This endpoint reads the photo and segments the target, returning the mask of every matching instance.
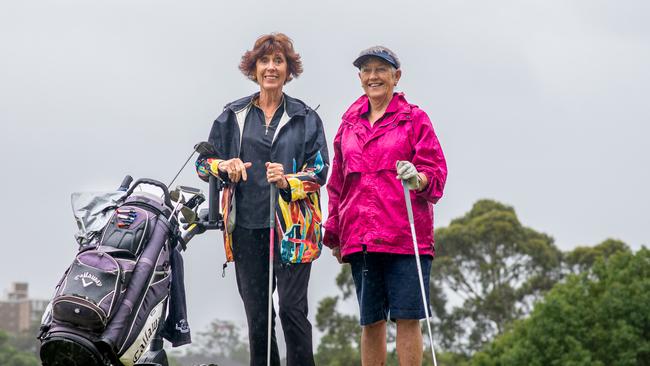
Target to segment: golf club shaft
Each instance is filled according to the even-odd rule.
[[[429,313],[424,285],[423,277],[420,260],[419,251],[414,224],[414,219],[412,207],[409,190],[407,186],[406,181],[402,180],[402,184],[406,203],[408,216],[413,243],[420,287],[426,318],[426,322],[434,366],[437,366],[437,362],[434,349],[431,326],[430,327]]]
[[[189,156],[185,162],[168,185],[167,186],[167,187],[171,187],[171,186],[185,167],[192,157],[194,155],[195,151],[193,151]]]

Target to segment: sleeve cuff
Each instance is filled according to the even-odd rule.
[[[291,202],[291,190],[290,185],[289,187],[282,189],[278,189],[278,191],[282,199],[286,202]]]
[[[433,203],[436,203],[440,197],[436,196],[435,181],[435,176],[427,172],[422,172],[427,178],[427,185],[424,189],[420,191],[416,191],[416,196],[421,197]]]
[[[216,176],[217,176],[221,173],[220,172],[218,169],[218,165],[224,160],[219,159],[215,159],[209,158],[211,159],[207,159],[207,161],[210,171],[210,173]]]
[[[323,244],[330,248],[340,247],[340,241],[338,235],[334,234],[327,230],[325,230],[325,233],[323,239]]]
[[[290,200],[295,201],[303,199],[307,197],[305,190],[304,191],[303,181],[298,178],[289,176],[285,176],[289,184],[288,190],[290,193]]]
[[[219,172],[218,165],[225,160],[221,159],[209,158],[206,160],[206,164],[209,170],[209,173],[214,176],[219,178],[223,181],[228,181],[228,174],[220,171]]]
[[[330,217],[327,221],[323,226],[324,232],[323,239],[323,243],[327,246],[331,248],[338,247],[340,246],[340,241],[338,229],[338,221],[337,217]]]

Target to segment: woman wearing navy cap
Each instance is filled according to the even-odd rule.
[[[325,228],[324,242],[340,261],[350,263],[360,309],[360,322],[362,326],[361,352],[363,365],[380,365],[386,362],[386,320],[390,319],[397,322],[397,351],[400,365],[421,365],[423,346],[419,320],[425,318],[425,314],[404,195],[402,180],[408,185],[413,208],[415,227],[427,301],[429,276],[434,252],[433,227],[433,205],[442,197],[447,171],[445,159],[431,122],[425,112],[407,101],[403,93],[394,92],[402,73],[397,55],[386,47],[377,46],[362,51],[352,64],[359,69],[359,77],[364,94],[353,103],[344,115],[334,141],[334,156],[330,180],[327,186],[329,198],[329,215]]]

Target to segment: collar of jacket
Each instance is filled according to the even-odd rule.
[[[291,97],[283,93],[284,112],[276,129],[275,130],[272,142],[273,143],[278,135],[279,131],[295,116],[306,116],[308,108],[302,101]],[[242,143],[244,123],[247,115],[252,105],[255,98],[259,96],[259,91],[253,94],[235,101],[225,106],[225,109],[232,111],[235,116],[240,132],[240,148]]]
[[[283,93],[284,102],[285,104],[284,113],[288,115],[289,119],[297,115],[299,116],[303,116],[307,114],[308,107],[301,101],[295,98],[293,98]],[[235,113],[239,112],[244,109],[249,108],[254,98],[259,96],[259,92],[254,93],[254,94],[244,97],[229,104],[224,107],[231,110]]]
[[[368,102],[368,97],[364,94],[355,101],[348,109],[343,115],[342,120],[349,122],[357,122],[361,118],[361,114]],[[391,100],[391,104],[397,98],[397,109],[394,114],[410,114],[413,106],[407,101],[405,97],[403,92],[393,93],[393,100]]]

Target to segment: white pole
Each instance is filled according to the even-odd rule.
[[[413,243],[417,268],[420,287],[423,304],[426,316],[426,322],[434,366],[437,366],[437,362],[435,354],[429,315],[429,310],[427,305],[426,294],[424,286],[423,276],[421,266],[419,252],[414,224],[414,220],[409,190],[406,181],[402,180],[402,184],[406,203],[408,216]]]
[[[274,250],[275,208],[275,198],[277,190],[275,185],[271,183],[270,190],[270,203],[269,222],[270,226],[269,233],[270,240],[269,247],[269,263],[268,274],[269,278],[268,285],[268,310],[267,317],[268,315],[267,334],[267,366],[271,366],[271,344],[272,322],[273,289],[272,285],[273,283],[273,272]]]

